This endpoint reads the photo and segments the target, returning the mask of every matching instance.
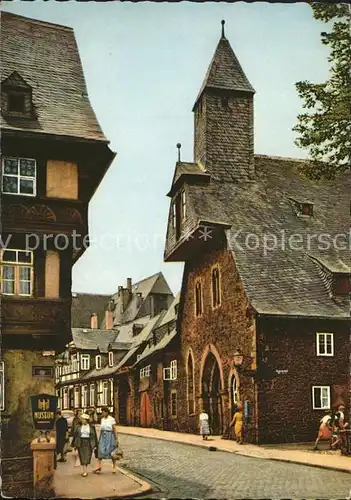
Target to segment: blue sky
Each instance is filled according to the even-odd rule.
[[[180,288],[183,264],[163,263],[163,251],[169,204],[167,196],[177,157],[176,142],[182,143],[182,161],[193,161],[193,117],[191,109],[220,36],[222,19],[226,19],[226,35],[255,91],[255,153],[305,158],[306,153],[294,146],[293,127],[302,108],[293,83],[300,80],[322,81],[328,76],[327,49],[320,43],[320,33],[324,25],[314,20],[308,4],[227,3],[137,3],[21,2],[16,0],[2,9],[25,16],[74,27],[91,102],[104,132],[117,156],[91,202],[89,213],[90,235],[95,242],[73,268],[73,290],[81,292],[112,293],[130,277],[135,281],[162,270],[175,294]],[[108,236],[103,249],[102,236],[107,234],[117,236],[117,243],[112,244]]]

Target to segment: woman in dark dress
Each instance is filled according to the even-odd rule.
[[[78,425],[75,432],[74,440],[75,446],[78,450],[79,457],[83,470],[82,476],[85,477],[87,476],[87,467],[91,462],[91,458],[93,451],[97,446],[98,442],[97,437],[95,426],[91,423],[89,423],[89,415],[85,414],[81,414],[81,424]]]

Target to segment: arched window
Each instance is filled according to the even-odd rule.
[[[211,278],[212,290],[212,303],[213,307],[218,307],[221,303],[221,294],[220,277],[220,273],[219,266],[215,266],[212,270]]]
[[[197,280],[195,284],[195,311],[196,317],[197,317],[201,316],[203,311],[202,292],[202,285],[200,280]]]
[[[231,388],[231,398],[232,408],[236,406],[239,401],[238,386],[236,378],[234,374],[232,377]]]
[[[190,415],[195,413],[195,388],[194,371],[194,367],[193,356],[191,351],[189,351],[189,353],[187,363],[187,394],[188,410],[188,414],[191,414]]]

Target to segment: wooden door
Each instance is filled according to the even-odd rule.
[[[151,425],[152,410],[149,396],[148,396],[147,392],[143,392],[141,396],[140,411],[140,423],[142,427],[150,427]]]

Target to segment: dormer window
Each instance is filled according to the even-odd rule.
[[[348,275],[336,275],[338,274],[334,275],[334,294],[337,295],[346,295],[350,293],[351,293],[351,285],[350,276]]]
[[[309,203],[303,203],[302,206],[302,215],[305,216],[313,216],[313,205]]]
[[[101,369],[101,355],[97,355],[95,359],[96,367],[96,369]]]
[[[7,109],[9,113],[25,113],[25,94],[23,93],[13,92],[9,92],[8,95],[8,109]]]
[[[293,198],[289,198],[290,201],[293,207],[293,209],[295,213],[298,217],[309,217],[313,216],[313,203],[312,203],[308,201],[298,200]]]
[[[19,74],[15,71],[5,80],[1,83],[1,101],[2,113],[5,115],[24,118],[33,118],[32,89]]]
[[[109,362],[109,367],[113,367],[114,363],[114,358],[113,353],[111,350],[108,354]]]

